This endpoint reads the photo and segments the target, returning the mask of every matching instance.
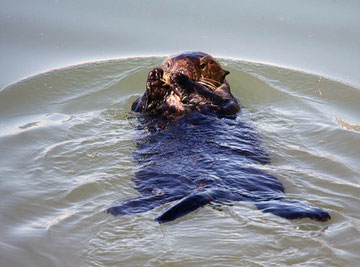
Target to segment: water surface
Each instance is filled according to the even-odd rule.
[[[258,211],[251,203],[239,202],[216,209],[207,206],[177,221],[160,226],[153,220],[165,207],[141,214],[119,217],[111,216],[103,212],[115,201],[133,198],[139,195],[131,181],[137,168],[131,154],[136,144],[135,117],[129,113],[131,104],[144,90],[147,73],[162,61],[162,57],[140,57],[93,62],[57,69],[27,78],[4,88],[0,93],[0,150],[3,155],[0,160],[1,178],[0,256],[3,266],[132,266],[241,266],[302,265],[356,266],[360,259],[360,204],[359,184],[360,178],[360,127],[358,119],[360,96],[359,88],[323,77],[290,69],[239,60],[221,59],[222,66],[231,72],[228,79],[233,92],[243,107],[243,116],[256,128],[270,153],[272,163],[263,167],[265,171],[278,177],[285,185],[287,198],[303,201],[329,211],[333,219],[325,224],[306,219],[291,221]]]

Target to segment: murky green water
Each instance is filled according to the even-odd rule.
[[[272,0],[178,1],[56,0],[50,1],[2,0],[0,6],[0,266],[253,266],[358,266],[360,261],[360,166],[360,79],[359,72],[360,52],[360,2],[356,0],[338,1],[334,0],[302,1]],[[143,92],[147,73],[163,59],[153,55],[167,55],[184,50],[201,50],[214,56],[230,57],[220,61],[231,72],[228,79],[243,108],[243,114],[253,122],[271,153],[272,163],[264,168],[284,183],[288,198],[304,201],[330,211],[333,220],[325,224],[307,220],[289,221],[259,212],[252,204],[241,202],[217,211],[208,206],[178,221],[160,227],[153,219],[164,207],[144,214],[115,218],[103,213],[114,201],[131,198],[138,194],[131,181],[136,169],[131,154],[135,146],[134,118],[127,116],[132,101]],[[289,66],[312,74],[277,66]],[[255,63],[255,61],[268,62],[278,65]]]
[[[360,126],[358,122],[360,95],[359,88],[336,81],[303,72],[257,63],[227,59],[221,59],[222,65],[232,73],[227,78],[243,109],[243,115],[251,120],[260,133],[271,154],[272,164],[265,167],[268,172],[275,175],[284,183],[288,198],[305,201],[329,211],[333,219],[326,224],[307,220],[289,221],[269,214],[265,215],[249,203],[241,202],[216,210],[210,207],[205,207],[175,222],[161,226],[153,221],[159,210],[123,217],[113,217],[103,212],[115,201],[135,197],[137,193],[131,181],[136,169],[131,154],[135,147],[134,119],[128,116],[132,101],[143,92],[147,73],[164,59],[157,57],[122,59],[88,63],[50,71],[22,80],[7,87],[0,92],[0,166],[1,172],[0,205],[0,257],[2,266],[273,266],[277,265],[314,266],[357,266],[360,260],[360,186]]]

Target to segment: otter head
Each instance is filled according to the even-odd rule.
[[[229,74],[229,71],[223,70],[220,64],[211,56],[205,53],[201,52],[186,52],[171,56],[166,60],[162,63],[161,67],[164,72],[163,78],[166,84],[168,83],[172,74],[177,73],[182,73],[188,76],[191,80],[208,88],[214,91],[218,87],[225,81],[225,76]]]

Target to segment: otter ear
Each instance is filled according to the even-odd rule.
[[[225,79],[225,77],[231,72],[224,70],[222,70],[223,73],[222,78],[223,82]]]
[[[223,78],[222,79],[224,80],[226,76],[231,72],[224,70],[223,71],[224,75],[223,73]]]

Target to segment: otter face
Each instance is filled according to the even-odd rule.
[[[179,54],[170,57],[162,63],[161,67],[164,72],[164,79],[165,83],[168,83],[171,75],[175,73],[181,73],[187,75],[191,80],[204,86],[212,90],[214,90],[224,82],[225,76],[229,74],[229,72],[222,69],[219,63],[211,56],[205,53],[199,52],[187,52]]]

